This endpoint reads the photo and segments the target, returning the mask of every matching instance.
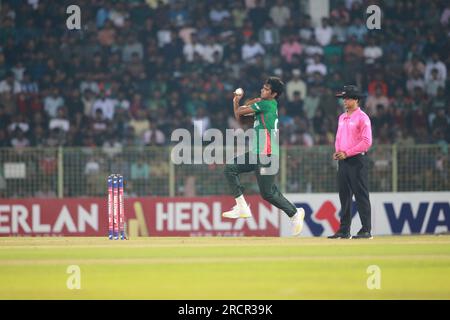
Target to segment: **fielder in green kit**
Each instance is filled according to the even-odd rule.
[[[235,118],[239,121],[244,116],[254,115],[254,131],[253,146],[251,151],[235,158],[232,164],[227,164],[224,172],[229,186],[236,201],[236,204],[231,211],[225,212],[222,215],[227,218],[248,218],[252,217],[251,211],[243,195],[243,188],[238,177],[242,173],[251,172],[255,172],[261,196],[270,203],[285,212],[290,218],[292,229],[292,234],[296,236],[300,234],[303,227],[304,216],[305,214],[303,207],[298,209],[288,200],[284,197],[275,184],[275,179],[279,166],[278,121],[278,104],[277,100],[283,92],[284,86],[283,82],[277,77],[269,77],[262,86],[260,97],[249,101],[246,105],[238,106],[242,96],[235,93],[233,100],[233,105]]]

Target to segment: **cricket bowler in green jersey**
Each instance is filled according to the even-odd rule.
[[[270,77],[265,82],[261,90],[260,98],[253,99],[245,105],[239,107],[239,103],[242,96],[235,93],[233,100],[233,105],[235,118],[239,121],[241,116],[254,115],[254,134],[253,145],[251,151],[235,158],[232,164],[227,164],[224,171],[229,186],[236,201],[236,206],[230,211],[222,213],[222,216],[228,218],[249,218],[253,216],[243,194],[243,188],[238,177],[242,173],[255,172],[261,196],[270,203],[285,212],[290,218],[292,229],[292,233],[295,237],[301,233],[303,226],[305,212],[303,208],[298,209],[288,200],[284,197],[275,184],[275,178],[278,170],[279,156],[278,133],[278,104],[277,100],[283,92],[284,86],[283,82],[277,77]],[[276,170],[273,169],[275,163]]]

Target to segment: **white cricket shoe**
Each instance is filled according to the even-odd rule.
[[[226,218],[231,218],[235,219],[240,218],[248,218],[252,217],[252,216],[249,205],[243,208],[242,208],[237,205],[235,205],[231,211],[229,211],[222,213],[222,216]]]
[[[298,207],[297,212],[294,216],[290,218],[292,234],[294,236],[298,236],[301,232],[303,228],[304,223],[305,211],[303,208],[299,208]]]

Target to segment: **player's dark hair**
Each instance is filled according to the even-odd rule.
[[[280,78],[276,77],[270,77],[266,80],[265,84],[266,84],[270,85],[271,89],[272,92],[276,93],[276,94],[275,98],[277,99],[280,97],[284,90],[284,84],[282,80]]]

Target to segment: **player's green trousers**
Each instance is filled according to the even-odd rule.
[[[284,197],[275,184],[275,180],[278,170],[279,158],[271,155],[271,162],[264,161],[252,153],[248,152],[233,159],[233,164],[227,164],[224,171],[228,184],[234,197],[236,198],[242,195],[244,189],[240,182],[239,175],[242,173],[255,172],[261,196],[267,201],[283,211],[290,217],[296,214],[297,207]]]

